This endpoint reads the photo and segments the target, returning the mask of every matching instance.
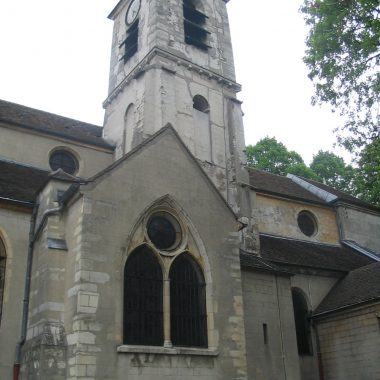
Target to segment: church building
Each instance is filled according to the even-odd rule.
[[[114,22],[108,95],[103,104],[105,115],[103,127],[0,100],[0,380],[37,380],[380,380],[380,209],[320,183],[292,175],[284,177],[246,167],[242,106],[237,96],[242,87],[236,82],[226,0],[120,0],[108,17]]]

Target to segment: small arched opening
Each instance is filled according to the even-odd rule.
[[[312,349],[311,326],[309,318],[309,310],[307,302],[304,296],[300,290],[293,288],[292,291],[292,297],[294,314],[296,329],[297,344],[298,350],[299,355],[312,355],[313,353]]]

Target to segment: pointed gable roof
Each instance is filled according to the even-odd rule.
[[[213,190],[219,199],[219,200],[223,202],[235,219],[237,219],[237,215],[217,188],[208,175],[203,169],[189,149],[184,143],[176,131],[170,123],[169,123],[151,136],[138,145],[122,157],[95,175],[82,182],[83,186],[94,184],[103,180],[114,170],[121,166],[126,161],[130,159],[144,149],[146,149],[157,140],[161,137],[168,136],[172,136],[199,172],[199,173]]]

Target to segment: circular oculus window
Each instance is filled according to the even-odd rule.
[[[147,226],[147,233],[150,240],[158,249],[165,250],[169,250],[173,249],[177,247],[181,239],[181,230],[178,222],[170,214],[164,213],[156,213],[151,216],[148,221]]]
[[[316,234],[317,230],[317,224],[314,215],[307,211],[301,211],[298,215],[297,221],[300,229],[306,236],[310,237]]]
[[[65,150],[55,150],[50,156],[49,160],[49,164],[52,170],[54,170],[61,169],[67,173],[72,175],[75,174],[78,169],[78,163],[74,155],[69,152]]]

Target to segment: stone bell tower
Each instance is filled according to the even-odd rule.
[[[236,98],[236,93],[240,91],[240,85],[235,82],[235,72],[226,5],[227,0],[121,0],[108,17],[114,21],[113,39],[109,83],[109,94],[104,103],[105,111],[104,137],[116,145],[116,160],[121,157],[163,127],[170,123],[230,204],[239,214],[247,199],[238,192],[236,182],[247,183],[248,179],[244,168],[244,134],[240,103]]]

